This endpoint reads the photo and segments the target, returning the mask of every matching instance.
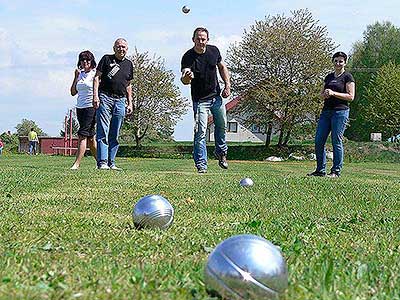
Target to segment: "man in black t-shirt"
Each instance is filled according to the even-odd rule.
[[[115,165],[115,158],[119,147],[118,138],[120,129],[126,112],[128,114],[132,113],[132,90],[129,82],[133,79],[133,63],[125,57],[128,49],[128,44],[125,39],[120,38],[115,41],[113,49],[115,54],[109,55],[104,55],[97,66],[97,71],[93,81],[93,105],[96,110],[97,132],[96,130],[97,150],[97,165],[98,169],[103,169],[122,170]]]
[[[230,78],[228,70],[226,66],[222,61],[221,55],[218,48],[212,45],[208,45],[209,35],[207,28],[199,27],[194,30],[192,40],[194,43],[194,47],[188,50],[183,56],[181,61],[182,83],[186,85],[191,84],[191,94],[192,98],[195,123],[194,136],[194,147],[193,154],[196,167],[199,173],[207,173],[207,161],[206,134],[208,118],[208,111],[212,114],[215,127],[214,133],[215,143],[215,150],[214,154],[219,162],[219,166],[224,169],[228,169],[228,164],[226,158],[228,149],[225,138],[226,132],[226,111],[221,96],[221,89],[218,82],[217,69],[225,85],[222,91],[222,97],[227,98],[230,94]]]

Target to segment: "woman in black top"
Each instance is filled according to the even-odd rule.
[[[327,75],[324,81],[324,86],[321,92],[321,98],[324,99],[324,106],[320,116],[316,132],[315,141],[315,149],[317,160],[317,170],[307,175],[312,176],[326,176],[326,155],[325,146],[328,135],[331,133],[333,152],[333,165],[330,172],[327,176],[332,177],[339,177],[343,164],[344,149],[343,148],[343,136],[349,117],[349,102],[354,99],[355,91],[355,84],[353,76],[345,70],[347,59],[347,55],[342,52],[338,52],[333,55],[332,60],[334,67],[334,72]]]

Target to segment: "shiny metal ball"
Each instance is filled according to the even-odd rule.
[[[167,199],[159,195],[148,195],[141,198],[135,205],[133,209],[133,219],[135,227],[139,229],[144,228],[155,228],[166,229],[173,223],[174,210],[172,206]]]
[[[186,14],[190,12],[190,8],[187,6],[183,6],[182,8],[182,12]]]
[[[240,180],[240,185],[243,187],[249,187],[254,185],[254,183],[252,179],[250,178],[244,178]]]
[[[288,283],[288,274],[286,262],[278,248],[264,238],[254,235],[243,234],[231,237],[218,244],[217,246],[209,256],[205,269],[205,282],[207,290],[214,295],[218,295],[225,299],[278,299],[280,295],[287,289]]]

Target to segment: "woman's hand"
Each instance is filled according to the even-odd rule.
[[[325,94],[326,98],[328,98],[332,96],[335,96],[335,92],[333,90],[329,89],[325,89]]]

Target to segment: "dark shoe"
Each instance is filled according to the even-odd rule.
[[[331,171],[327,176],[327,177],[332,178],[336,178],[340,177],[340,173],[339,172]]]
[[[200,168],[196,171],[200,174],[202,174],[207,173],[207,169],[203,168]]]
[[[227,158],[226,154],[219,154],[215,151],[214,150],[214,155],[215,157],[218,161],[219,166],[224,169],[228,169],[228,165]]]
[[[309,176],[315,176],[322,177],[326,176],[326,172],[316,171],[313,172],[306,175]]]

